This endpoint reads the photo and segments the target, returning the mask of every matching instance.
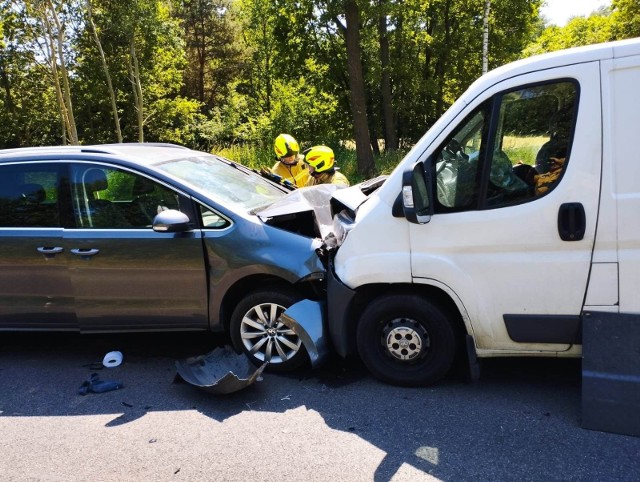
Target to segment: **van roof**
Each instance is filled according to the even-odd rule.
[[[506,73],[510,77],[519,75],[534,71],[543,70],[573,64],[617,58],[640,55],[640,37],[626,40],[604,43],[572,48],[534,56],[513,62],[494,69],[476,81],[491,82],[497,78],[504,78]]]

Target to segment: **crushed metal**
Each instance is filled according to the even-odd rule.
[[[256,367],[243,355],[238,354],[230,347],[226,346],[217,348],[207,354],[189,358],[182,361],[175,361],[178,374],[183,380],[208,392],[218,394],[229,394],[248,387],[257,380],[261,380],[260,376],[266,366],[266,362],[261,367]]]

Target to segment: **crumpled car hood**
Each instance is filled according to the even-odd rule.
[[[318,238],[324,241],[335,239],[334,230],[334,215],[346,210],[350,218],[355,219],[355,213],[360,205],[364,203],[372,193],[380,187],[389,176],[384,175],[363,182],[350,187],[342,187],[329,184],[325,184],[297,189],[268,207],[254,212],[260,219],[267,224],[306,236]]]
[[[317,237],[324,239],[332,230],[332,218],[330,205],[331,199],[335,192],[343,189],[338,186],[330,184],[323,184],[315,186],[302,188],[293,191],[278,201],[266,208],[254,213],[266,224],[276,226],[294,232],[312,237]]]

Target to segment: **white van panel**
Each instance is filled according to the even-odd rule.
[[[605,123],[608,127],[606,137],[613,175],[613,196],[617,204],[617,232],[620,284],[620,313],[640,313],[640,297],[637,292],[640,286],[640,149],[638,142],[640,135],[640,96],[638,92],[640,85],[640,56],[617,59],[607,63],[608,71],[604,74],[607,89],[604,93],[604,102],[607,107]]]
[[[593,263],[589,280],[589,285],[585,303],[585,310],[592,310],[596,307],[600,308],[604,306],[612,306],[617,308],[619,300],[618,289],[618,263]]]
[[[337,252],[335,262],[335,271],[344,284],[350,288],[354,288],[372,283],[411,283],[411,276],[409,234],[409,225],[405,218],[394,218],[391,214],[391,207],[387,206],[377,196],[373,196],[358,209],[356,220],[357,230],[347,235],[346,239]]]
[[[434,215],[427,225],[410,225],[413,278],[434,279],[450,287],[464,303],[474,331],[477,348],[512,352],[541,350],[564,351],[569,345],[513,342],[507,332],[502,315],[580,315],[585,297],[595,235],[601,175],[601,136],[600,69],[598,61],[536,72],[508,79],[495,85],[479,96],[467,108],[466,113],[496,93],[529,84],[559,79],[576,79],[580,85],[580,95],[575,135],[566,171],[558,187],[545,196],[519,205],[495,209]],[[561,240],[558,233],[558,210],[563,203],[581,203],[586,211],[586,233],[582,240],[569,242]],[[452,125],[438,136],[427,152],[433,151],[456,126]]]

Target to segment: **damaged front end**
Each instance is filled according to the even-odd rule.
[[[329,184],[315,186],[296,190],[267,208],[255,213],[265,224],[319,240],[319,244],[316,252],[328,271],[329,259],[339,247],[355,224],[355,215],[358,207],[386,180],[387,176],[382,176],[348,188],[343,188]],[[306,349],[313,368],[320,366],[330,352],[331,348],[328,326],[327,306],[331,304],[333,300],[327,299],[326,284],[322,296],[326,301],[303,300],[291,306],[281,316],[281,321],[296,333]]]

